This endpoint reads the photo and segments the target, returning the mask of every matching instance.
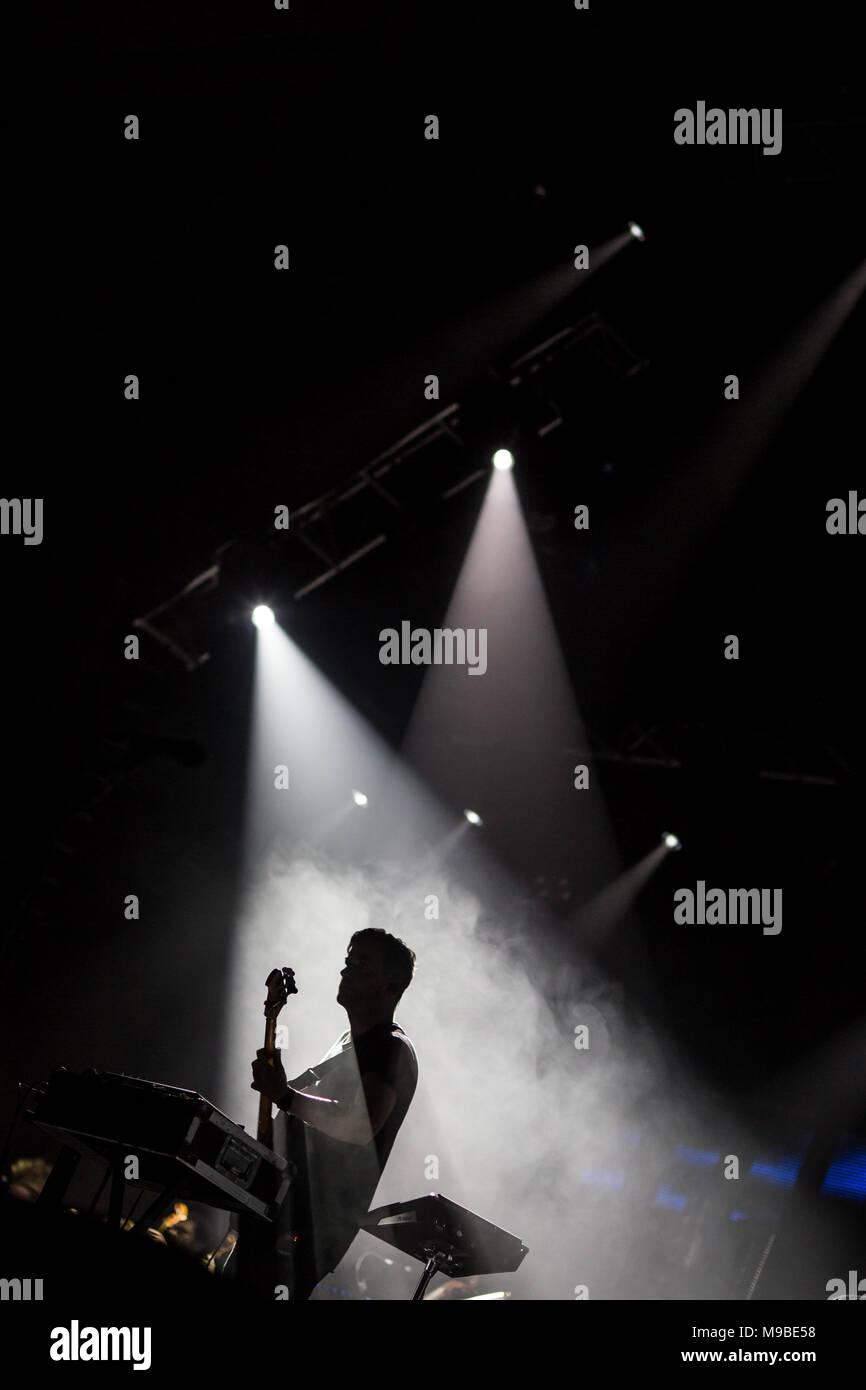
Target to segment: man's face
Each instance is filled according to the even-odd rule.
[[[350,945],[340,980],[337,1001],[345,1006],[360,1005],[375,1005],[388,998],[387,990],[388,980],[383,967],[382,953],[375,944],[361,942]]]

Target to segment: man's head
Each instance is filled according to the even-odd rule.
[[[350,941],[337,997],[338,1002],[348,1009],[361,1008],[366,1011],[393,1011],[412,979],[415,966],[415,954],[403,941],[379,928],[367,928],[354,933]]]

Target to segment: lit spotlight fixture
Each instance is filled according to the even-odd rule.
[[[513,468],[514,464],[514,456],[508,449],[497,449],[492,456],[492,462],[494,467],[499,470],[505,470]]]
[[[669,849],[677,851],[682,849],[681,843],[677,836],[671,833],[667,832],[662,835],[662,843]]]
[[[272,609],[266,605],[257,605],[252,614],[252,621],[260,630],[275,624],[275,615]]]
[[[356,806],[363,807],[368,805],[368,798],[364,793],[359,790],[355,789],[352,793],[353,800]]]
[[[479,814],[473,810],[469,809],[465,809],[463,814],[469,823],[476,826],[483,826],[483,821]]]
[[[645,241],[645,235],[642,228],[631,220],[628,224],[628,228],[632,236],[641,241]]]

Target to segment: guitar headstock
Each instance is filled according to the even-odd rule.
[[[264,1014],[267,1020],[275,1020],[286,1002],[289,996],[298,992],[295,982],[294,971],[286,966],[281,969],[274,968],[268,976],[266,982],[267,996],[264,1002]]]

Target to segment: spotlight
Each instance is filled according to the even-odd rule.
[[[499,449],[492,455],[492,463],[495,468],[501,470],[506,470],[514,467],[514,458],[512,453],[506,449]]]
[[[641,241],[645,241],[645,236],[641,227],[631,220],[628,224],[628,228],[633,237]]]
[[[674,834],[666,832],[662,837],[662,843],[669,849],[678,851],[682,849],[682,845],[678,838]]]
[[[265,605],[259,605],[252,611],[252,621],[260,630],[275,624],[275,616],[273,610],[269,607]]]
[[[483,825],[483,821],[479,814],[473,810],[469,809],[464,810],[464,815],[467,821],[472,825],[481,826]]]
[[[353,790],[352,794],[353,800],[356,806],[363,807],[368,804],[368,797],[362,792],[358,790]]]

